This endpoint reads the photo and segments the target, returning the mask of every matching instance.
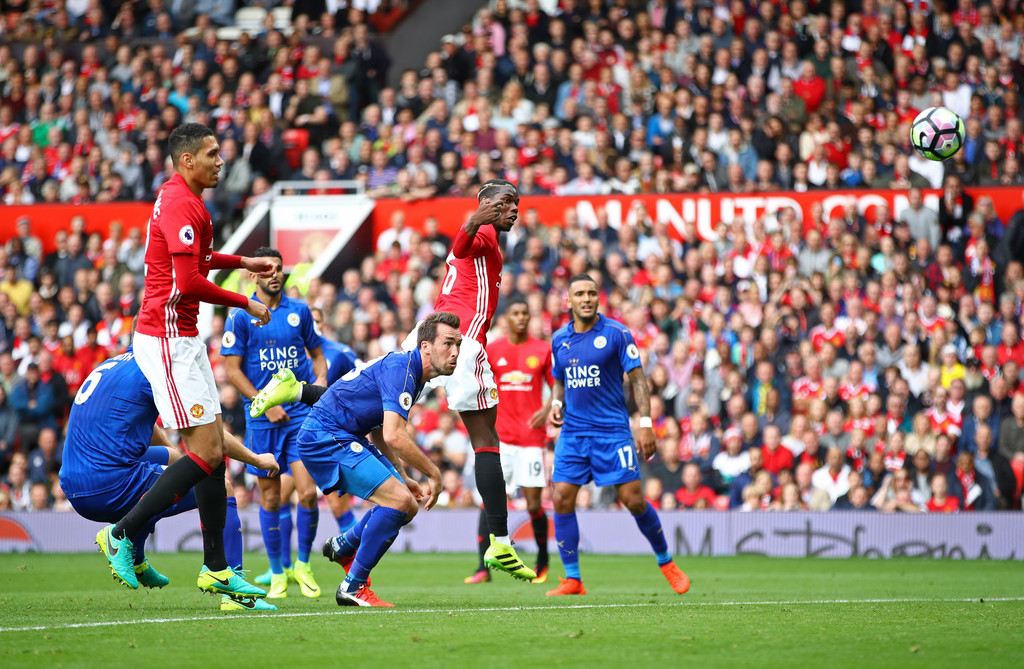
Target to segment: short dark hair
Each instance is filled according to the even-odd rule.
[[[271,247],[263,246],[257,249],[253,256],[254,257],[265,257],[276,258],[283,261],[283,258],[281,254],[277,249]]]
[[[438,324],[444,324],[458,330],[460,326],[460,320],[458,316],[450,312],[438,311],[430,314],[421,322],[418,329],[417,342],[417,348],[424,342],[432,342],[437,338]]]
[[[491,197],[504,187],[510,188],[513,192],[518,201],[519,196],[517,187],[512,183],[504,179],[492,179],[487,181],[483,184],[478,192],[478,201],[482,201],[485,197]]]
[[[508,303],[505,309],[506,313],[510,311],[513,307],[518,305],[522,305],[528,308],[529,307],[528,303],[526,299],[522,297],[513,297]]]
[[[590,275],[585,273],[581,273],[574,276],[570,279],[569,284],[570,291],[573,284],[579,281],[587,281],[592,282],[596,284],[596,282]]]
[[[198,123],[186,123],[175,128],[168,137],[168,148],[174,167],[178,166],[181,156],[186,153],[195,155],[201,148],[206,137],[211,136],[216,137],[214,131],[206,125]]]

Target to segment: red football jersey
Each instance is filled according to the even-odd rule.
[[[808,377],[801,377],[793,382],[793,399],[825,399],[825,391],[823,381],[813,381]]]
[[[193,193],[179,174],[175,174],[161,189],[148,224],[145,259],[146,271],[146,288],[138,318],[137,332],[156,337],[179,337],[198,336],[197,321],[200,299],[182,296],[176,281],[172,256],[178,254],[189,254],[195,257],[200,277],[207,277],[211,265],[213,231],[211,219],[200,197]]]
[[[875,389],[866,383],[854,384],[850,382],[844,382],[839,387],[839,396],[843,401],[848,402],[857,398],[866,400]]]
[[[938,512],[951,513],[959,511],[960,507],[959,500],[955,497],[951,496],[947,496],[945,502],[941,504],[937,503],[934,498],[930,499],[927,503],[926,507],[929,512]]]
[[[845,334],[841,331],[835,328],[827,329],[822,325],[818,325],[811,329],[809,334],[815,351],[819,353],[825,342],[830,342],[836,349],[844,347],[845,342]]]
[[[487,347],[487,354],[498,386],[500,401],[497,414],[496,427],[501,442],[518,446],[544,447],[546,431],[543,427],[531,430],[528,423],[531,416],[543,405],[543,385],[553,386],[551,347],[549,343],[530,337],[521,345],[512,345],[506,337],[496,340]]]
[[[492,225],[480,226],[473,238],[469,238],[461,227],[458,232],[451,251],[446,261],[447,271],[441,292],[435,304],[435,310],[455,313],[461,318],[460,330],[464,335],[476,339],[484,347],[491,320],[496,309],[501,278],[502,261],[499,246],[498,233]]]

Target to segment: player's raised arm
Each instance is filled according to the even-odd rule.
[[[457,258],[475,257],[486,251],[486,245],[483,240],[478,237],[477,233],[482,226],[492,225],[499,220],[505,203],[500,200],[494,201],[487,198],[480,201],[477,210],[458,232],[453,243],[452,253]]]
[[[402,461],[426,475],[429,480],[430,493],[423,507],[428,510],[434,506],[442,489],[441,482],[441,472],[413,440],[407,429],[407,420],[398,413],[391,411],[385,411],[381,433],[386,444]],[[399,466],[386,451],[381,451],[390,460]]]
[[[628,377],[633,388],[634,398],[640,413],[640,429],[637,436],[637,445],[644,458],[648,459],[653,456],[656,450],[656,441],[650,412],[650,390],[642,367],[638,366],[628,372]]]
[[[178,288],[183,296],[195,298],[201,301],[222,306],[237,307],[244,310],[263,324],[270,322],[270,313],[267,307],[256,301],[234,292],[223,289],[207,279],[200,274],[197,257],[183,252],[172,256],[175,275],[178,282]]]

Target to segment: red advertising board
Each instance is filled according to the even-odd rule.
[[[56,250],[54,240],[56,232],[60,230],[71,231],[71,220],[78,215],[85,219],[85,230],[90,233],[97,232],[106,238],[113,222],[120,222],[126,235],[130,228],[139,228],[145,233],[146,225],[153,207],[152,203],[136,202],[127,203],[74,205],[66,204],[42,205],[24,205],[0,207],[0,241],[5,241],[15,234],[17,221],[22,218],[28,218],[31,224],[31,234],[40,239],[44,247],[44,253],[50,253]]]
[[[543,225],[563,224],[570,209],[585,227],[595,227],[599,212],[603,210],[613,228],[634,222],[637,207],[643,205],[651,218],[668,224],[681,234],[685,221],[695,221],[700,237],[713,240],[718,222],[742,218],[748,221],[786,207],[793,207],[801,219],[809,217],[813,205],[821,202],[826,217],[840,215],[847,204],[855,200],[861,213],[873,221],[875,207],[885,202],[896,217],[908,205],[907,190],[869,191],[844,191],[782,192],[747,194],[678,194],[591,196],[539,196],[523,198],[520,204],[520,217],[526,209],[536,208]],[[392,217],[400,211],[408,227],[422,230],[423,220],[432,216],[438,219],[441,231],[452,237],[477,206],[474,198],[436,198],[409,203],[393,199],[379,199],[373,215],[374,238],[391,225]],[[1016,211],[1022,208],[1022,189],[1010,187],[966,189],[976,199],[983,195],[992,196],[997,213],[1005,221]],[[937,210],[941,190],[927,190],[925,204]]]

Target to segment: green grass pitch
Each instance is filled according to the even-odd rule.
[[[472,555],[387,555],[373,575],[376,593],[399,607],[392,610],[338,608],[333,595],[343,570],[315,556],[313,569],[325,593],[319,600],[304,599],[294,584],[276,613],[221,613],[218,599],[200,594],[194,585],[200,559],[199,554],[152,555],[153,564],[172,579],[171,585],[159,591],[130,591],[114,584],[101,555],[0,555],[0,667],[285,667],[475,667],[513,669],[532,667],[828,667],[1020,667],[1024,651],[1024,567],[1020,562],[924,560],[796,560],[755,557],[679,559],[694,583],[689,594],[680,597],[669,589],[652,558],[584,555],[582,565],[588,596],[552,599],[543,593],[557,584],[557,564],[547,585],[525,584],[497,574],[492,582],[469,587],[461,582],[476,562]],[[265,557],[246,556],[253,568],[265,568]]]

